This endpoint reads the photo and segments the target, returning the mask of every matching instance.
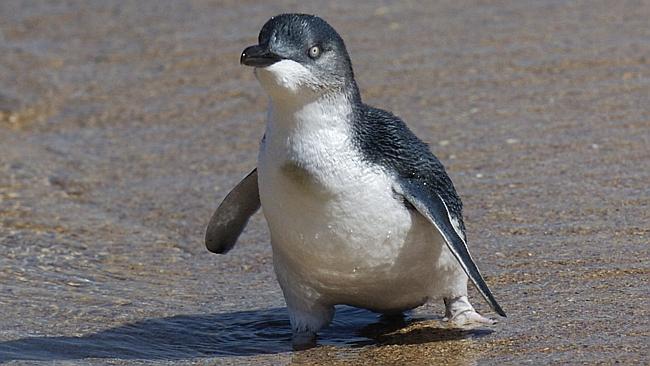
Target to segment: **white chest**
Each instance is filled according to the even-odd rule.
[[[345,103],[329,104],[320,103],[289,113],[271,109],[265,139],[260,150],[258,166],[262,206],[271,230],[274,248],[289,255],[299,256],[321,252],[320,262],[341,262],[341,256],[357,264],[351,270],[360,265],[373,266],[390,264],[399,253],[405,236],[411,226],[411,215],[401,202],[394,196],[391,177],[382,169],[367,164],[353,144],[350,124],[348,120],[350,112]]]
[[[432,229],[419,216],[411,213],[393,192],[393,179],[385,170],[365,162],[351,139],[350,124],[345,110],[320,105],[289,114],[271,110],[264,141],[261,146],[258,161],[258,174],[260,195],[263,211],[269,225],[277,272],[278,263],[302,281],[308,281],[312,287],[330,290],[337,295],[345,296],[350,291],[357,293],[363,289],[371,294],[384,288],[376,287],[384,281],[398,281],[416,287],[414,301],[419,301],[426,286],[424,282],[439,251],[431,249]]]

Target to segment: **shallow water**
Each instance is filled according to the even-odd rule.
[[[32,337],[3,342],[0,346],[4,360],[80,360],[90,358],[132,360],[144,359],[151,360],[173,360],[178,361],[196,358],[204,358],[285,354],[291,351],[291,333],[286,308],[271,308],[262,310],[238,311],[229,313],[178,315],[162,318],[148,319],[80,336]],[[319,345],[324,349],[348,348],[342,359],[354,359],[364,346],[399,344],[410,337],[408,333],[390,334],[416,325],[429,324],[428,335],[431,339],[425,341],[468,341],[491,334],[490,330],[479,329],[463,331],[431,327],[436,322],[422,318],[383,319],[368,311],[342,306],[337,309],[337,316],[331,325],[320,334]]]
[[[291,3],[215,2],[198,0],[190,2],[156,1],[50,2],[0,1],[0,362],[148,363],[307,364],[373,363],[436,364],[645,363],[649,362],[650,183],[650,2],[567,2],[554,1],[401,3],[396,5]],[[282,296],[273,274],[267,229],[261,215],[256,215],[234,251],[223,257],[206,252],[202,239],[209,217],[223,195],[255,165],[257,143],[262,134],[266,100],[251,71],[238,65],[240,50],[256,41],[257,31],[269,16],[286,10],[316,13],[330,21],[346,39],[364,100],[402,116],[446,165],[464,201],[470,247],[487,281],[509,316],[493,329],[459,332],[443,328],[441,303],[418,308],[402,322],[388,322],[369,312],[346,307],[339,308],[333,326],[322,332],[317,349],[290,352],[290,330]],[[473,290],[474,303],[481,312],[491,313]]]

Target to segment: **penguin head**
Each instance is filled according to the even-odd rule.
[[[255,67],[256,75],[264,89],[272,98],[305,97],[324,94],[338,91],[358,93],[349,57],[343,39],[327,22],[317,16],[302,14],[282,14],[269,19],[259,33],[258,44],[246,48],[241,55],[240,64]]]

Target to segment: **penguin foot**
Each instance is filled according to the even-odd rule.
[[[447,321],[451,327],[464,329],[470,329],[485,326],[490,326],[496,324],[496,320],[485,317],[476,312],[472,305],[469,302],[467,296],[459,296],[451,299],[445,297],[444,301],[446,306],[446,312],[443,321]]]
[[[292,347],[294,351],[300,351],[316,347],[317,344],[316,339],[316,332],[301,332],[299,333],[294,333],[292,337]]]
[[[479,327],[484,326],[490,326],[494,325],[498,322],[493,319],[485,317],[473,310],[467,310],[460,313],[451,318],[445,318],[442,320],[448,321],[449,325],[455,328],[470,329]]]
[[[335,311],[333,306],[327,306],[313,302],[307,306],[305,301],[298,301],[294,298],[286,298],[290,321],[292,328],[292,348],[297,351],[312,348],[317,345],[316,339],[318,330],[329,324],[333,317]]]

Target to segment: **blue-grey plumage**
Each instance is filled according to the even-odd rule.
[[[225,254],[235,245],[238,238],[244,229],[249,219],[260,207],[260,203],[257,176],[257,169],[254,169],[227,195],[212,216],[210,221],[206,230],[205,243],[208,250],[214,253],[221,254]]]
[[[287,302],[294,335],[294,345],[301,347],[314,341],[317,330],[331,321],[335,304],[347,304],[386,313],[398,312],[416,307],[433,298],[444,297],[447,318],[456,325],[495,323],[476,312],[467,299],[468,276],[492,308],[500,315],[506,315],[494,298],[470,255],[466,244],[461,201],[442,164],[399,118],[390,113],[364,104],[361,99],[345,44],[336,31],[319,17],[301,14],[283,14],[268,21],[261,30],[258,44],[245,49],[241,57],[241,64],[255,67],[256,76],[270,99],[265,137],[260,145],[256,178],[259,194],[240,205],[230,198],[250,190],[252,179],[246,179],[228,196],[211,221],[220,224],[206,235],[207,248],[221,253],[231,247],[251,215],[261,206],[270,229],[275,271]]]

